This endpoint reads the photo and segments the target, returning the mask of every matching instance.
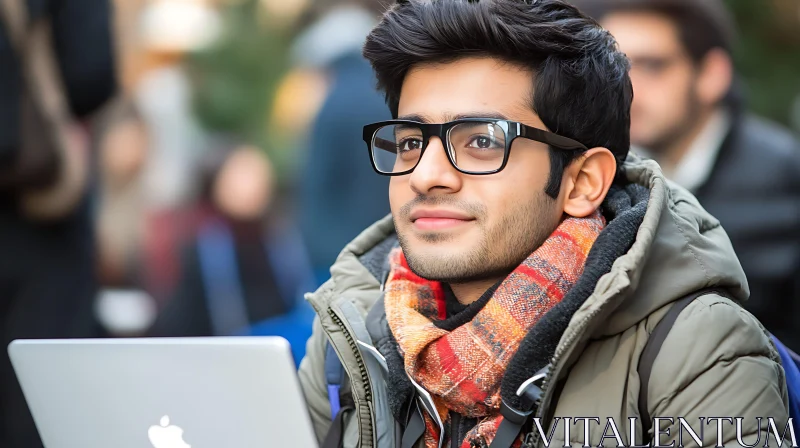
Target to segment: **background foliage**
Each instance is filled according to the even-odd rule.
[[[738,68],[745,81],[747,88],[747,100],[751,110],[784,124],[793,126],[796,131],[800,131],[800,0],[725,0],[733,13],[739,28],[739,38],[734,57]]]

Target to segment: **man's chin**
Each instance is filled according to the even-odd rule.
[[[442,231],[421,231],[411,228],[406,228],[399,232],[401,246],[411,269],[416,275],[429,280],[439,280],[443,278],[461,274],[463,270],[472,271],[475,267],[469,270],[470,259],[474,258],[476,250],[480,252],[478,245],[481,240],[480,235],[473,234],[465,229]]]
[[[455,274],[449,262],[454,259],[442,254],[430,254],[426,253],[418,256],[413,255],[407,258],[408,265],[412,272],[417,276],[426,280],[433,281],[450,282],[453,278]]]
[[[449,264],[449,261],[463,259],[466,254],[463,247],[459,250],[455,244],[451,241],[445,241],[433,242],[412,237],[401,240],[403,252],[408,263],[414,273],[424,278],[426,278]]]
[[[486,270],[486,266],[479,264],[474,259],[470,260],[468,254],[448,252],[449,253],[433,253],[415,254],[406,258],[410,269],[415,275],[425,280],[446,283],[467,283],[502,276],[495,270]]]

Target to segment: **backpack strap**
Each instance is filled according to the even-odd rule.
[[[652,424],[648,408],[648,402],[647,398],[650,378],[655,360],[666,338],[680,313],[693,301],[699,297],[713,293],[729,298],[729,293],[720,289],[712,288],[693,292],[676,301],[666,314],[658,323],[648,338],[639,360],[638,369],[640,380],[640,386],[638,402],[639,413],[642,420],[642,428],[644,443],[649,443],[649,434]]]
[[[789,416],[796,434],[800,433],[800,357],[790,349],[783,344],[775,335],[769,334],[778,352],[784,372],[787,387],[789,402]]]
[[[342,448],[343,444],[344,426],[344,416],[348,410],[354,409],[355,405],[352,396],[349,392],[344,392],[342,387],[346,377],[346,373],[331,343],[328,341],[326,347],[324,366],[328,395],[331,411],[332,424],[326,437],[320,448]]]
[[[344,369],[331,343],[329,341],[326,346],[325,360],[324,365],[329,401],[331,409],[331,415],[333,419],[339,412],[341,407],[340,394],[342,384],[345,374]]]

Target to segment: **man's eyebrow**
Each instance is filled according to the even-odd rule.
[[[497,112],[466,112],[468,113],[450,114],[445,114],[444,121],[453,121],[462,119],[483,118],[501,120],[509,120],[506,116]],[[405,120],[414,121],[422,123],[429,123],[432,121],[427,117],[420,114],[409,114],[398,117],[399,120]]]
[[[413,121],[421,123],[427,123],[430,121],[424,115],[416,114],[409,114],[407,115],[400,116],[399,115],[398,120],[404,120]]]
[[[462,113],[450,116],[446,116],[448,121],[453,121],[462,119],[483,118],[493,119],[500,120],[509,120],[506,116],[500,113],[496,112],[472,112],[468,113]]]

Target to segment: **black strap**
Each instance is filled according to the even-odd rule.
[[[716,289],[704,289],[690,294],[675,302],[663,318],[658,323],[648,338],[639,360],[638,369],[640,380],[640,386],[638,402],[640,417],[642,421],[643,443],[649,444],[650,440],[649,432],[652,425],[647,399],[649,382],[655,360],[666,338],[673,326],[679,314],[696,298],[712,293],[726,297],[730,296],[724,290]]]
[[[506,418],[502,420],[498,429],[495,437],[492,441],[490,447],[493,448],[497,447],[508,448],[512,446],[519,435],[523,426],[528,419],[529,415],[523,417],[522,422],[513,422]]]
[[[403,433],[401,444],[401,448],[412,448],[423,435],[426,429],[424,420],[421,411],[417,405],[414,405],[410,414],[409,421]]]
[[[523,382],[523,388],[519,394],[521,409],[517,409],[508,404],[505,399],[502,401],[500,410],[503,418],[489,448],[510,448],[518,437],[521,430],[526,424],[535,410],[535,407],[542,394],[541,386],[549,371],[549,366],[546,366],[524,384]]]
[[[343,393],[340,398],[340,402],[341,406],[339,411],[333,421],[327,435],[320,448],[343,448],[344,424],[344,418],[346,413],[356,408],[352,396],[350,393]]]

